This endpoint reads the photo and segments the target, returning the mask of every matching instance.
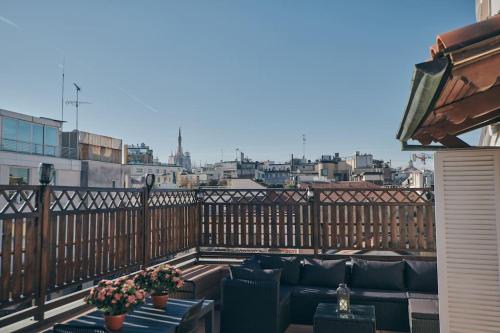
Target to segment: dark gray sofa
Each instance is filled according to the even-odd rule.
[[[347,282],[351,290],[351,304],[359,304],[374,305],[376,310],[376,322],[378,330],[409,331],[408,298],[437,298],[437,274],[436,263],[432,261],[417,261],[403,260],[388,262],[355,259],[347,260],[325,260],[306,258],[302,260],[296,257],[282,257],[274,255],[257,255],[243,262],[242,267],[247,269],[242,276],[237,267],[231,266],[232,276],[222,281],[221,333],[244,332],[264,332],[281,333],[291,324],[312,324],[317,305],[324,302],[336,302],[336,289],[339,282]],[[269,279],[262,275],[255,282],[253,272],[267,271]],[[279,277],[275,274],[279,270]]]

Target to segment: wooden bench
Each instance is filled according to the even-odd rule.
[[[217,304],[221,296],[221,282],[224,277],[229,276],[229,270],[227,265],[201,264],[197,264],[185,269],[184,270],[185,285],[172,296],[181,299],[200,299],[204,298],[214,300]]]

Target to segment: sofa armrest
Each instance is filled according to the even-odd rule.
[[[279,281],[261,281],[233,280],[226,277],[222,282],[221,328],[221,333],[253,333],[257,332],[262,333],[278,333],[279,329],[278,307],[279,305]]]

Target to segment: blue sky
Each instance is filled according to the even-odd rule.
[[[74,99],[73,81],[82,87],[81,99],[93,103],[80,108],[79,129],[120,138],[126,143],[146,142],[164,162],[176,145],[177,127],[183,126],[184,145],[196,163],[220,160],[222,150],[225,159],[233,159],[237,147],[254,159],[286,160],[291,154],[302,155],[302,133],[307,137],[306,154],[311,160],[323,154],[338,152],[343,156],[352,155],[355,151],[370,152],[397,165],[407,162],[410,153],[401,151],[395,135],[407,101],[414,64],[429,59],[429,49],[437,34],[475,22],[473,0],[297,1],[117,1],[3,1],[0,5],[0,108],[40,116],[60,118],[61,64],[65,58],[66,99]],[[66,129],[73,129],[75,124],[74,109],[68,106],[65,110]]]

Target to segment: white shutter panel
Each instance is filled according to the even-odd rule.
[[[435,162],[436,227],[441,333],[479,333],[483,332],[500,333],[500,327],[500,194],[500,149],[465,149],[463,150],[449,150],[437,152]]]

